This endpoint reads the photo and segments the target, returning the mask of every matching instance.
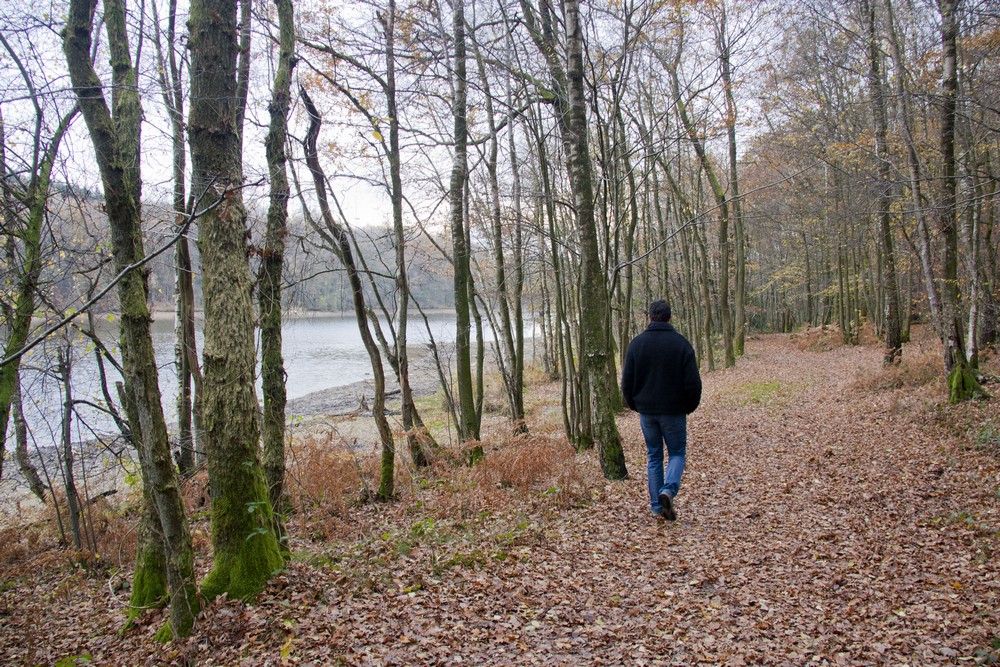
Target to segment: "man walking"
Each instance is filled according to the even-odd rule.
[[[651,302],[648,312],[649,323],[645,331],[634,338],[627,348],[623,369],[622,390],[625,403],[640,415],[640,424],[646,444],[648,457],[647,469],[650,500],[653,513],[671,521],[676,520],[674,500],[679,490],[686,460],[686,416],[694,411],[700,403],[702,388],[696,357],[691,344],[670,324],[671,308],[664,299]],[[664,473],[664,442],[667,448],[668,462]]]

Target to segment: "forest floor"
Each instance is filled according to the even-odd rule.
[[[298,511],[290,520],[294,558],[252,605],[219,599],[206,606],[192,637],[159,645],[152,638],[164,621],[163,611],[151,612],[123,636],[133,546],[132,515],[107,511],[100,529],[103,559],[57,548],[45,522],[9,527],[0,534],[0,664],[196,665],[698,665],[947,665],[1000,663],[1000,382],[988,384],[992,399],[947,407],[937,347],[929,341],[907,344],[902,365],[883,371],[877,346],[841,346],[832,333],[754,337],[736,367],[705,374],[702,406],[689,420],[688,465],[673,524],[650,515],[638,415],[620,414],[619,423],[631,477],[622,483],[602,480],[594,452],[575,455],[560,433],[559,385],[537,381],[529,389],[528,437],[511,439],[502,416],[487,420],[485,461],[471,470],[441,461],[419,475],[400,462],[399,501],[384,505],[359,504],[359,488],[374,479],[375,462],[344,447],[334,422],[291,447],[289,489]],[[200,569],[209,566],[207,517],[196,481],[187,490]]]

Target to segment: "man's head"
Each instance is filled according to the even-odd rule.
[[[671,318],[671,308],[665,300],[660,299],[652,302],[649,306],[648,313],[651,322],[669,322]]]

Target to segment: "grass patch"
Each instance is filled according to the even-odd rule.
[[[982,424],[974,434],[972,440],[973,448],[977,451],[984,451],[1000,453],[1000,426],[990,418]]]
[[[789,386],[773,380],[761,380],[738,385],[724,395],[734,404],[745,407],[767,407],[783,405],[791,398],[792,392]]]

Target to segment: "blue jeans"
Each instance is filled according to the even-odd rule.
[[[678,493],[686,461],[686,415],[654,415],[640,414],[640,424],[647,448],[648,460],[647,468],[649,492],[653,514],[660,514],[662,508],[657,497],[663,492],[674,496]],[[664,473],[664,443],[666,443],[669,460]]]

